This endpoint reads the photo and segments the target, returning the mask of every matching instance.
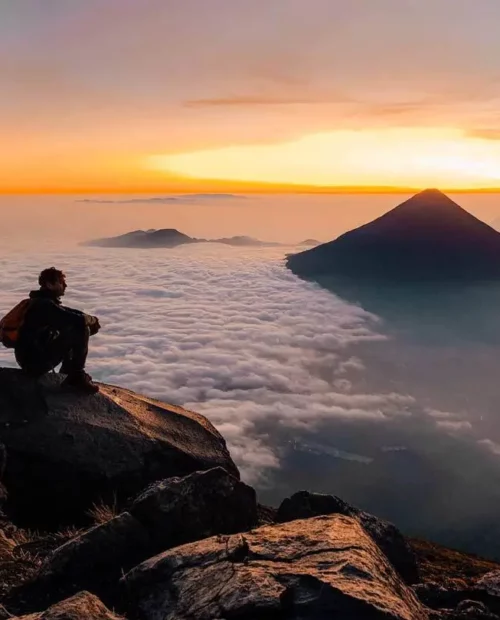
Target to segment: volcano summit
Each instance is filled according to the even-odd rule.
[[[306,251],[288,257],[287,266],[298,275],[308,277],[328,275],[365,280],[376,280],[401,282],[464,281],[500,279],[500,233],[465,210],[438,189],[427,189],[417,194],[377,219],[342,235],[337,239]]]

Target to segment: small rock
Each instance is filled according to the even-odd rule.
[[[122,617],[117,615],[109,610],[97,597],[90,593],[83,591],[67,599],[52,606],[44,612],[14,618],[11,620],[122,620]]]

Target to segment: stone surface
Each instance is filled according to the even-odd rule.
[[[215,468],[208,471],[194,473],[182,478],[176,477],[154,483],[139,496],[130,507],[130,512],[147,530],[157,551],[195,540],[199,540],[217,534],[227,534],[245,531],[256,525],[258,521],[256,497],[254,489],[240,481],[222,468]]]
[[[117,387],[101,385],[101,394],[91,396],[81,395],[61,388],[61,377],[53,373],[36,382],[15,369],[0,369],[0,442],[5,445],[6,459],[3,481],[9,493],[6,509],[17,522],[37,528],[78,521],[93,502],[123,500],[136,494],[152,481],[218,466],[222,466],[238,478],[239,473],[229,454],[224,439],[205,417],[178,407],[165,404]]]
[[[362,511],[335,496],[300,491],[289,498],[284,499],[278,510],[277,521],[282,522],[329,514],[340,514],[358,518],[363,527],[384,552],[406,583],[413,584],[418,581],[418,570],[416,558],[410,546],[402,534],[393,524]]]
[[[215,537],[175,548],[151,559],[135,568],[123,578],[124,598],[128,604],[130,616],[142,620],[212,620],[217,618],[301,620],[338,618],[344,620],[423,620],[429,617],[411,590],[402,581],[379,548],[370,538],[355,518],[333,515],[262,527],[245,534]]]
[[[90,593],[84,591],[51,607],[44,612],[32,614],[14,618],[20,620],[121,620],[122,618],[109,610],[99,599]]]

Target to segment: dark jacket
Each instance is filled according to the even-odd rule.
[[[40,344],[40,340],[49,340],[56,337],[58,333],[71,329],[84,330],[86,323],[86,316],[83,312],[63,306],[59,298],[50,291],[45,289],[30,292],[31,303],[26,313],[25,319],[20,331],[18,344],[16,348],[22,349],[33,346],[36,341]]]

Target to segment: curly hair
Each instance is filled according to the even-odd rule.
[[[63,271],[59,270],[54,267],[49,268],[45,269],[40,273],[38,280],[40,286],[42,287],[47,284],[53,284],[62,278],[65,278],[65,275]]]

